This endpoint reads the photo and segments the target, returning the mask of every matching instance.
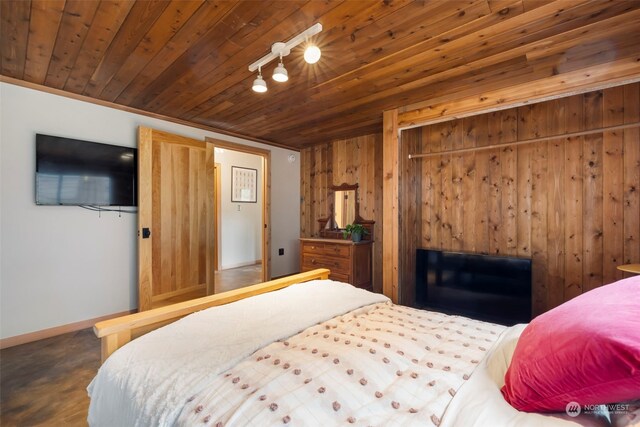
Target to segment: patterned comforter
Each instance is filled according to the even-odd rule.
[[[413,309],[386,302],[381,302],[357,309],[310,327],[298,334],[263,347],[228,370],[214,377],[196,393],[182,396],[184,405],[177,420],[178,425],[245,426],[288,425],[320,426],[343,425],[382,426],[438,426],[449,403],[462,385],[467,381],[505,327],[460,317]]]

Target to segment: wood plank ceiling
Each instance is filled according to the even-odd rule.
[[[346,137],[382,131],[382,111],[432,99],[453,99],[460,94],[467,96],[583,69],[640,55],[640,0],[482,0],[412,1],[406,0],[360,1],[184,1],[1,0],[1,72],[4,76],[153,113],[296,148]],[[267,53],[274,41],[285,41],[318,21],[325,29],[313,38],[322,50],[321,62],[310,66],[302,60],[303,47],[297,47],[284,61],[291,79],[282,85],[269,78],[276,63],[270,63],[263,72],[270,90],[260,95],[249,89],[255,76],[246,67]]]

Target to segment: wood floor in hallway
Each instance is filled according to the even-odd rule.
[[[16,426],[86,426],[89,401],[86,388],[95,375],[100,365],[100,342],[91,329],[79,331],[0,350],[0,423],[1,427]],[[216,272],[216,293],[237,288],[239,284],[246,285],[261,282],[261,265],[250,266]]]

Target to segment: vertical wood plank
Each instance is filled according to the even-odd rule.
[[[189,283],[195,283],[198,276],[198,269],[199,259],[198,255],[200,244],[200,239],[197,232],[199,219],[197,215],[198,209],[198,190],[199,160],[200,154],[204,155],[204,153],[200,153],[190,150],[188,153],[188,162],[189,166],[188,173],[188,183],[186,191],[189,193],[189,200],[193,200],[197,202],[189,204],[188,209],[189,226],[188,233],[188,248],[187,252],[188,268],[187,274]],[[204,175],[205,170],[200,173]]]
[[[308,206],[309,202],[309,191],[311,184],[309,181],[309,163],[308,154],[311,150],[308,148],[304,148],[299,152],[300,164],[300,208],[300,237],[310,237],[309,232],[309,219],[308,221],[309,210]]]
[[[476,156],[475,152],[468,152],[463,157],[464,178],[463,185],[463,204],[465,211],[463,218],[463,227],[464,231],[463,250],[471,252],[476,252],[476,214],[477,210],[476,205],[478,199],[475,191],[476,185]],[[476,146],[476,141],[473,118],[465,118],[462,120],[463,134],[463,148],[472,148]]]
[[[464,250],[464,213],[463,194],[465,175],[464,155],[460,154],[451,156],[451,174],[452,186],[450,223],[451,227],[451,250],[460,251]],[[454,120],[451,125],[451,145],[452,149],[460,149],[464,148],[463,130],[463,124],[462,120]]]
[[[547,191],[548,163],[547,142],[533,144],[533,151],[531,163],[532,178],[531,183],[531,236],[532,276],[532,288],[533,303],[532,312],[534,316],[542,313],[547,309],[548,285],[547,208],[547,202],[546,195]],[[546,121],[548,103],[535,104],[531,110],[533,120],[528,123],[530,135],[547,136]]]
[[[624,173],[623,150],[624,131],[612,131],[603,133],[603,163],[602,167],[603,203],[603,283],[610,283],[622,278],[622,272],[616,268],[623,263],[624,255],[624,241],[623,206],[624,190],[623,185]],[[624,120],[624,87],[616,87],[604,90],[603,95],[603,126],[607,127],[623,124]]]
[[[475,187],[474,191],[476,195],[477,199],[475,206],[475,251],[484,254],[488,254],[490,249],[489,234],[490,187],[489,166],[491,155],[491,150],[481,150],[476,153],[476,166]],[[474,117],[473,124],[473,139],[475,142],[475,146],[480,147],[489,145],[488,120],[488,114]]]
[[[398,223],[399,219],[398,202],[399,179],[398,175],[400,154],[398,128],[398,109],[385,111],[383,115],[383,222],[383,292],[396,303],[399,301],[399,270]]]
[[[400,150],[400,164],[401,168],[399,205],[403,218],[399,223],[401,230],[401,239],[399,243],[401,250],[400,259],[402,263],[401,274],[401,283],[403,287],[401,294],[401,300],[402,304],[411,306],[415,304],[415,294],[416,250],[418,241],[420,237],[419,212],[421,204],[419,182],[420,184],[419,163],[408,158],[408,154],[417,152],[420,146],[420,132],[412,129],[401,133]]]
[[[624,264],[635,263],[640,263],[640,128],[625,129],[623,140],[624,157],[623,212],[624,223],[623,238]],[[624,123],[632,123],[640,121],[640,83],[624,86]]]
[[[602,165],[603,138],[601,134],[584,136],[584,166],[583,197],[584,201],[583,220],[583,292],[590,290],[602,284],[603,280],[603,244],[602,240],[603,226],[603,198]],[[602,127],[602,91],[584,94],[584,119],[585,129],[592,129]]]
[[[531,163],[534,151],[532,145],[528,144],[517,147],[517,168],[518,172],[517,179],[518,206],[517,221],[517,255],[523,257],[531,257],[531,220],[532,198],[532,174]],[[529,139],[529,133],[524,131],[527,127],[527,123],[529,112],[528,108],[517,108],[518,132],[518,140]]]
[[[501,162],[501,149],[494,149],[489,152],[488,174],[489,180],[489,195],[488,199],[489,203],[488,209],[489,253],[494,254],[500,254],[504,252],[501,243],[503,239],[502,234],[502,185]],[[502,127],[502,112],[488,113],[488,141],[489,145],[495,145],[501,143]]]
[[[433,182],[433,165],[433,158],[425,158],[419,161],[421,167],[419,171],[422,179],[422,224],[421,243],[422,247],[428,248],[432,247],[433,237],[433,222],[435,218],[434,194],[435,190]],[[431,152],[430,127],[424,127],[420,129],[422,145],[421,152],[427,153]]]
[[[151,129],[144,127],[139,127],[138,132],[138,170],[139,178],[138,201],[138,232],[144,227],[149,227],[152,219],[152,142]],[[152,260],[152,246],[154,235],[153,234],[147,239],[142,239],[142,235],[138,237],[138,310],[143,311],[151,308],[153,279],[152,273],[153,269]]]
[[[187,161],[189,154],[189,150],[185,147],[174,147],[172,151],[173,163],[173,196],[175,211],[173,217],[173,224],[175,236],[173,250],[173,257],[172,261],[175,269],[175,273],[171,285],[171,291],[176,291],[181,288],[185,280],[184,276],[185,272],[184,263],[185,259],[184,252],[184,246],[187,242],[185,235],[185,226],[187,226],[188,220],[185,210],[188,202],[183,195],[186,187],[187,189],[188,167]]]
[[[565,202],[565,232],[564,236],[565,244],[565,267],[564,278],[563,301],[567,301],[582,293],[583,279],[583,177],[584,170],[583,165],[583,153],[584,137],[574,137],[566,139],[565,160],[565,182],[564,186],[565,192],[564,196]],[[583,128],[583,95],[577,95],[567,98],[567,132],[577,132]]]
[[[502,226],[502,210],[501,212],[502,199],[501,158],[499,149],[489,151],[488,176],[488,187],[489,191],[488,198],[488,233],[489,245],[488,252],[495,254],[502,254],[501,242]]]
[[[441,155],[439,164],[441,184],[440,204],[441,206],[440,212],[441,222],[441,247],[446,250],[452,250],[452,200],[453,191],[452,180],[452,167],[451,163],[452,159],[452,155]],[[453,148],[452,133],[452,128],[455,122],[451,121],[439,124],[440,132],[441,150],[445,152],[449,151]]]
[[[512,256],[517,254],[517,215],[518,205],[517,182],[517,150],[511,146],[500,149],[501,177],[501,231],[499,234],[500,241],[499,246],[502,250],[504,254]],[[498,139],[499,143],[508,143],[517,141],[517,109],[502,110],[496,118],[500,123],[500,133]]]
[[[565,176],[564,172],[566,153],[566,140],[562,138],[550,140],[546,143],[548,152],[547,184],[546,193],[547,215],[547,299],[545,303],[545,310],[559,305],[563,302],[564,296],[565,250],[565,204],[564,193]],[[552,100],[548,103],[547,118],[547,127],[548,135],[558,135],[566,132],[567,108],[567,98]]]
[[[262,218],[263,241],[262,248],[262,259],[263,281],[272,280],[271,267],[271,246],[272,238],[271,229],[272,231],[271,222],[271,152],[268,151],[262,155],[262,165],[263,169],[262,180],[262,192],[264,199],[263,203]]]
[[[200,186],[202,195],[205,200],[200,199],[201,207],[205,210],[204,215],[200,212],[200,221],[206,224],[204,227],[200,225],[199,230],[204,228],[205,234],[200,236],[199,244],[204,247],[204,251],[206,259],[205,266],[205,287],[207,296],[215,293],[215,276],[214,272],[215,258],[216,254],[214,249],[216,236],[214,231],[217,218],[215,216],[215,186],[213,185],[215,181],[215,170],[214,147],[211,142],[207,142],[205,152],[199,156],[200,160],[204,159],[203,163],[201,160],[199,170],[201,175],[204,175],[204,179]],[[195,283],[202,283],[200,276]],[[264,259],[266,254],[262,254]],[[204,169],[202,164],[204,163]]]
[[[374,146],[375,150],[374,156],[375,164],[375,169],[374,173],[375,179],[375,193],[374,197],[375,201],[375,210],[373,218],[376,220],[376,224],[374,225],[375,239],[373,250],[374,250],[374,289],[377,292],[383,292],[383,247],[382,243],[383,227],[384,223],[383,218],[383,187],[384,183],[383,170],[383,138],[381,134],[376,134]]]
[[[442,208],[442,156],[434,156],[427,173],[431,176],[431,183],[433,188],[432,203],[433,209],[431,223],[432,230],[431,241],[431,247],[438,249],[443,249],[442,240],[443,231]],[[430,126],[431,130],[429,138],[430,149],[432,153],[440,152],[442,143],[439,128]]]

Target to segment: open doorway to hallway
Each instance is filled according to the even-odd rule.
[[[263,152],[253,153],[251,147],[241,147],[212,140],[214,146],[216,189],[216,249],[215,294],[268,280],[265,268],[268,264],[268,251],[265,251],[265,209],[266,205],[265,194],[268,187],[265,185],[267,161]]]

